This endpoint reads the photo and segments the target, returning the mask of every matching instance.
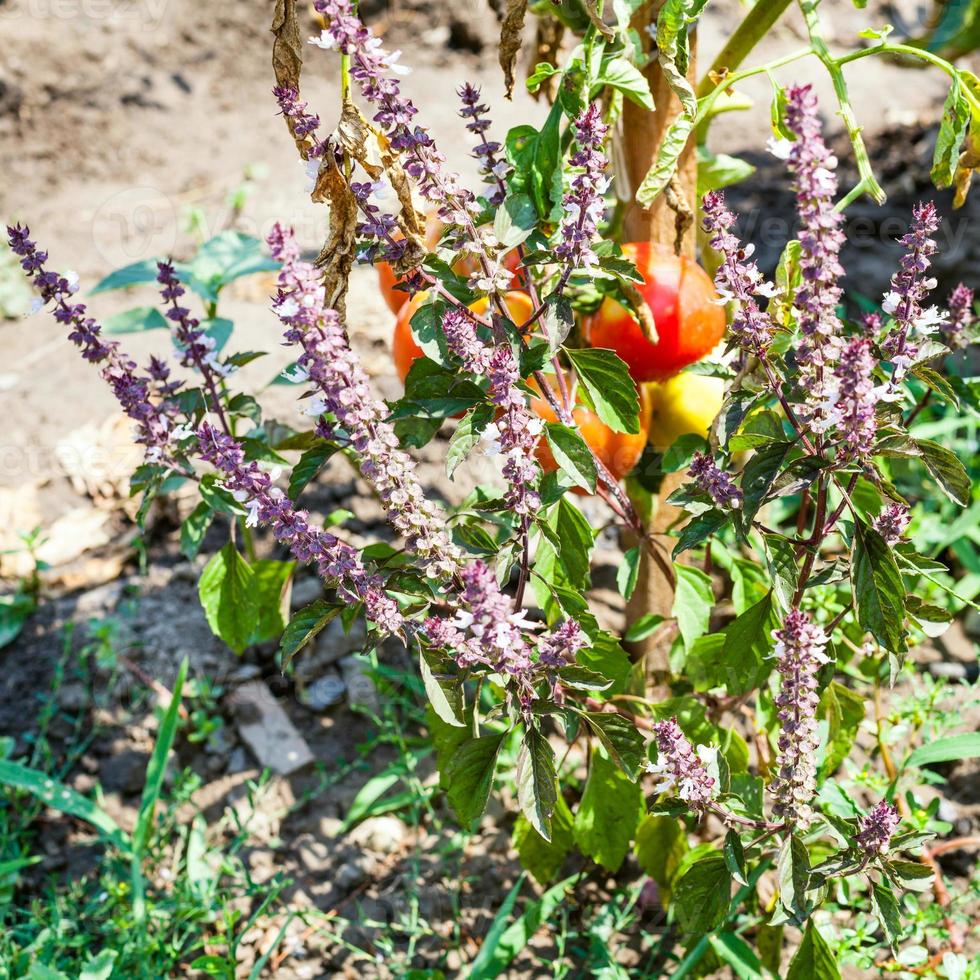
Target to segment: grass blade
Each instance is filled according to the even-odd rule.
[[[125,833],[107,813],[86,797],[64,784],[51,778],[43,772],[6,760],[0,760],[0,783],[29,792],[50,807],[84,821],[92,826],[122,851],[129,851],[131,844]]]

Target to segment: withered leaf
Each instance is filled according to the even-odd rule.
[[[506,93],[508,100],[512,97],[515,79],[514,74],[517,59],[522,43],[522,36],[528,0],[507,0],[501,27],[501,34],[498,49],[499,62],[504,74]]]
[[[675,237],[674,248],[675,254],[680,255],[683,247],[684,238],[689,228],[694,224],[695,215],[676,173],[671,178],[665,190],[665,197],[667,205],[675,213]]]
[[[409,179],[385,135],[371,125],[356,106],[349,99],[343,107],[336,134],[344,150],[354,158],[374,180],[385,177],[397,196],[401,209],[398,219],[398,226],[407,242],[405,252],[393,268],[399,274],[417,266],[426,254],[424,220],[414,206]]]
[[[584,0],[584,6],[589,19],[599,32],[606,38],[611,40],[615,38],[615,32],[608,26],[604,23],[598,8],[598,4],[597,0]]]
[[[342,319],[346,317],[345,301],[348,290],[350,273],[355,257],[355,243],[357,219],[357,204],[348,182],[337,164],[335,153],[327,152],[322,159],[312,199],[316,203],[328,203],[330,208],[328,236],[315,262],[316,266],[322,270],[322,277],[327,305],[337,310]]]
[[[971,138],[959,157],[954,176],[955,195],[953,204],[954,208],[961,208],[965,202],[972,182],[974,171],[980,167],[980,146],[974,146]]]
[[[303,61],[301,36],[296,11],[296,0],[277,0],[271,29],[275,37],[273,44],[273,67],[278,87],[291,88],[298,93],[300,89],[300,81]],[[291,118],[284,117],[290,132],[302,156],[306,158],[311,142],[310,137],[298,137],[294,129],[295,123]]]

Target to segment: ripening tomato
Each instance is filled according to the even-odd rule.
[[[648,440],[657,451],[664,452],[681,436],[692,432],[707,439],[711,425],[721,409],[724,397],[725,387],[723,379],[685,372],[663,382],[648,385],[653,406]]]
[[[573,417],[583,438],[599,459],[616,479],[621,479],[631,471],[640,458],[647,442],[651,413],[652,401],[644,385],[640,387],[640,431],[635,434],[616,432],[603,423],[593,411],[580,404],[573,409]],[[558,421],[557,415],[548,401],[542,395],[530,399],[530,409],[546,423]],[[546,438],[543,434],[536,449],[537,459],[545,473],[557,470],[557,465]],[[575,488],[578,493],[586,493],[579,488]],[[532,388],[537,386],[532,380]]]
[[[675,256],[670,249],[647,242],[623,244],[622,250],[635,264],[645,280],[638,288],[651,309],[659,340],[655,345],[645,337],[639,324],[629,311],[613,298],[607,296],[598,310],[583,320],[583,338],[592,347],[613,349],[628,366],[633,379],[638,383],[665,379],[707,355],[723,337],[725,326],[725,312],[708,274],[691,258]]]
[[[423,352],[416,342],[411,332],[410,321],[427,297],[427,291],[418,294],[399,310],[395,326],[392,349],[395,368],[403,384],[412,364]],[[505,302],[511,319],[519,326],[527,321],[535,310],[529,296],[524,292],[510,291],[505,294]],[[488,299],[484,297],[474,302],[470,307],[474,312],[481,316],[485,314],[489,304]]]

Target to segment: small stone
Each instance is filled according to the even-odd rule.
[[[228,683],[239,684],[249,681],[261,676],[262,670],[257,664],[250,664],[246,663],[237,667],[229,673],[227,678]]]
[[[236,774],[248,770],[250,767],[247,751],[243,746],[236,746],[229,755],[226,770],[228,774]]]
[[[359,707],[375,715],[380,712],[380,702],[376,688],[372,679],[369,675],[367,665],[363,660],[349,655],[339,662],[348,691],[348,703],[353,707]]]
[[[343,865],[337,870],[335,877],[335,883],[338,888],[346,892],[358,886],[365,880],[366,876],[364,870],[354,863],[350,862]]]
[[[251,681],[236,689],[229,697],[228,701],[235,713],[238,731],[242,738],[251,749],[260,765],[285,776],[315,761],[312,752],[266,684],[261,681]]]
[[[311,575],[304,575],[296,580],[293,585],[291,599],[291,604],[294,609],[302,608],[322,597],[324,588],[321,580]]]
[[[330,672],[318,678],[308,685],[304,687],[300,693],[300,699],[303,704],[315,711],[321,711],[342,701],[347,689],[345,683],[338,673]]]
[[[296,678],[302,683],[310,684],[327,672],[328,668],[352,653],[363,648],[366,642],[366,633],[363,621],[359,620],[352,625],[350,633],[345,633],[341,622],[339,618],[333,620],[326,626],[312,643],[299,652],[294,661]]]
[[[300,860],[305,868],[312,873],[323,872],[330,868],[334,860],[334,853],[321,841],[316,839],[309,835],[304,835],[296,845]]]
[[[100,783],[106,792],[116,792],[124,794],[134,794],[140,792],[144,784],[147,765],[149,761],[149,755],[127,747],[116,750],[102,762],[100,770]]]
[[[64,710],[71,712],[75,712],[84,708],[88,702],[88,694],[84,684],[80,682],[71,682],[62,685],[58,693],[58,699],[61,706]]]
[[[391,816],[379,816],[364,820],[353,829],[348,836],[349,843],[383,854],[391,853],[398,850],[402,845],[406,837],[407,829],[403,821]]]
[[[318,820],[317,825],[319,836],[324,839],[331,839],[340,836],[344,826],[344,822],[337,817],[323,816]]]

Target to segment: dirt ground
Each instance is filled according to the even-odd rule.
[[[244,684],[263,679],[321,764],[296,778],[275,781],[260,809],[267,823],[248,859],[257,878],[279,870],[296,879],[291,899],[330,912],[389,921],[421,883],[425,917],[434,923],[455,918],[474,950],[519,869],[508,842],[513,820],[495,803],[475,836],[448,861],[440,859],[453,830],[378,816],[351,833],[340,833],[343,818],[367,778],[393,761],[394,750],[385,746],[365,760],[359,749],[373,725],[344,703],[315,710],[304,702],[304,682],[339,673],[339,661],[357,648],[356,640],[328,631],[292,680],[283,679],[271,649],[257,648],[237,660],[211,635],[198,604],[195,584],[202,563],[181,559],[174,540],[182,501],[159,507],[153,516],[147,573],[138,570],[119,491],[132,457],[115,427],[112,397],[47,317],[0,319],[0,398],[4,422],[0,461],[0,551],[16,529],[43,522],[54,542],[47,601],[16,644],[0,652],[0,735],[25,735],[23,699],[50,684],[64,624],[111,616],[121,622],[121,644],[141,675],[171,686],[181,657],[189,656],[192,675],[217,679],[225,738],[204,748],[183,745],[180,760],[200,772],[216,809],[241,797],[241,784],[258,773],[258,762],[237,732],[233,693]],[[232,221],[226,196],[248,169],[260,175],[235,228],[262,236],[276,219],[294,224],[310,250],[323,239],[325,214],[306,199],[303,173],[270,98],[270,2],[254,0],[228,4],[181,0],[0,0],[0,218],[28,222],[58,268],[73,268],[88,287],[117,266],[167,252],[185,257],[193,245],[187,209],[200,209],[210,234]],[[866,59],[849,70],[853,99],[890,204],[857,203],[848,224],[850,293],[879,294],[893,268],[894,242],[919,195],[935,196],[927,177],[936,120],[946,90],[943,77]],[[374,0],[367,11],[414,70],[405,83],[454,168],[472,175],[472,163],[450,91],[464,79],[482,84],[498,131],[543,117],[543,108],[521,93],[506,102],[494,47],[495,20],[487,7],[456,13],[428,0]],[[721,118],[711,134],[714,150],[741,154],[760,167],[755,179],[730,193],[765,267],[773,264],[790,229],[792,206],[778,161],[765,158],[770,84],[763,78],[747,88],[758,104],[745,115]],[[121,824],[132,820],[153,731],[152,711],[132,704],[126,672],[100,715],[101,734],[73,773],[77,789],[101,782]],[[272,352],[241,372],[245,385],[257,392],[287,361],[263,296],[268,283],[249,280],[233,289],[221,312],[235,321],[238,346]],[[374,287],[373,270],[355,269],[349,305],[353,341],[383,396],[397,394],[387,349],[393,319]],[[346,526],[366,539],[387,535],[378,510],[343,463],[334,461],[309,499],[316,514],[347,506],[357,519]],[[937,263],[942,285],[975,277],[980,239],[975,234],[979,193],[954,216],[940,194],[949,246]],[[340,945],[304,943],[300,929],[295,952],[274,974],[279,977],[386,976],[385,966],[353,962]],[[863,13],[848,0],[827,0],[830,43],[845,46],[869,20],[914,23],[920,4],[873,4]],[[332,57],[310,49],[303,92],[329,125],[338,102]],[[963,771],[951,782],[948,797],[960,833],[977,832],[980,806],[972,773]],[[615,541],[608,539],[596,573],[596,596],[611,627],[622,627],[624,614],[614,589]],[[735,0],[718,0],[710,8],[699,39],[706,64],[741,14]],[[760,61],[800,46],[803,27],[795,14],[768,37]],[[449,499],[466,490],[444,479],[442,441],[427,448],[424,475]],[[782,79],[813,80],[824,95],[829,124],[840,131],[819,66],[809,62],[780,73]],[[99,317],[154,297],[108,294],[92,298]],[[292,419],[289,389],[269,388],[261,396],[270,413]],[[140,358],[162,346],[162,333],[125,337],[127,348]],[[294,588],[294,607],[317,597],[317,582],[302,572]],[[962,648],[940,647],[927,656],[952,661],[968,660]],[[77,710],[86,693],[62,687],[66,710]],[[411,671],[403,652],[388,649],[385,662]],[[46,870],[69,860],[52,845]],[[13,285],[5,295],[12,309],[24,301]],[[423,761],[419,776],[430,779],[431,763]],[[600,525],[606,517],[596,506],[590,516]],[[464,907],[454,911],[460,880]]]

